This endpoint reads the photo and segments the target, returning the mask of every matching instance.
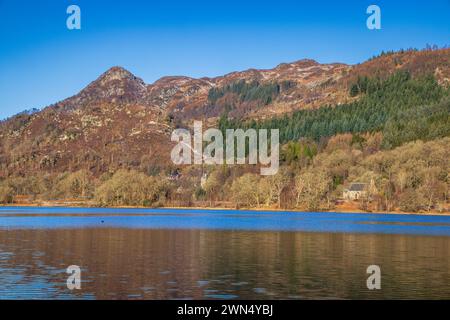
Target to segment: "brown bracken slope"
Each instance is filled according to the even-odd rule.
[[[165,77],[149,85],[123,68],[114,66],[76,95],[36,112],[19,114],[0,123],[0,177],[15,175],[25,175],[31,172],[61,172],[88,169],[97,174],[122,168],[140,168],[163,167],[170,163],[170,134],[175,126],[187,126],[194,119],[203,120],[208,126],[214,125],[221,114],[227,112],[230,117],[249,118],[266,118],[300,109],[315,108],[324,105],[337,105],[357,99],[349,96],[349,87],[359,76],[386,77],[397,70],[407,70],[413,75],[433,74],[442,85],[450,85],[450,49],[407,51],[384,55],[354,66],[339,63],[321,64],[313,60],[302,60],[291,63],[284,63],[268,70],[251,69],[214,78]],[[212,102],[208,94],[212,88],[219,90],[240,81],[258,86],[275,85],[279,90],[270,101],[263,103],[257,100],[246,100],[232,92],[227,92]]]

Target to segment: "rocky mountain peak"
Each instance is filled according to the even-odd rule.
[[[86,105],[96,104],[103,102],[110,102],[119,104],[124,103],[143,103],[145,99],[147,91],[147,86],[143,80],[122,67],[115,66],[109,69],[92,82],[85,88],[76,95],[60,103],[65,109],[70,109],[82,107]]]
[[[102,84],[108,84],[115,81],[132,81],[145,86],[145,84],[143,80],[137,77],[129,71],[122,67],[118,66],[114,66],[109,69],[105,72],[93,83],[98,82]]]

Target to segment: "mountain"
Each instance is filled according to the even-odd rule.
[[[414,77],[432,74],[442,86],[450,86],[450,49],[417,51],[411,50],[385,54],[357,65],[348,65],[340,63],[323,64],[307,59],[279,65],[272,69],[263,70],[251,69],[218,77],[197,79],[181,76],[164,77],[150,85],[121,67],[112,67],[77,94],[37,112],[18,114],[0,123],[0,177],[15,175],[26,175],[31,172],[61,172],[87,169],[98,175],[107,172],[113,172],[120,168],[136,168],[148,172],[166,167],[170,164],[170,134],[175,127],[189,125],[193,119],[203,120],[209,126],[217,124],[218,118],[224,114],[236,119],[257,119],[270,118],[301,109],[315,109],[324,105],[339,105],[360,99],[360,95],[351,95],[349,89],[361,77],[374,77],[385,78],[399,70],[406,70]]]
[[[129,103],[127,104],[136,103],[145,100],[147,91],[147,86],[144,81],[123,68],[119,67],[112,67],[84,89],[78,94],[61,102],[56,106],[68,109],[80,108],[101,103],[120,104]]]

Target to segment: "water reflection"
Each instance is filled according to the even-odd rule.
[[[361,298],[365,299],[394,298],[450,298],[450,237],[409,236],[405,235],[289,232],[225,230],[187,230],[108,228],[83,228],[56,229],[26,229],[0,230],[0,298],[167,299],[230,299],[234,298],[253,299]],[[371,291],[366,288],[366,267],[372,264],[380,265],[382,272],[382,291]],[[74,264],[82,267],[82,291],[69,291],[66,287],[66,267]]]

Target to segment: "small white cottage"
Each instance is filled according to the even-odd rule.
[[[367,184],[363,183],[352,183],[348,189],[344,189],[343,194],[343,198],[346,200],[357,200],[361,198],[362,197],[366,196],[367,192]]]

